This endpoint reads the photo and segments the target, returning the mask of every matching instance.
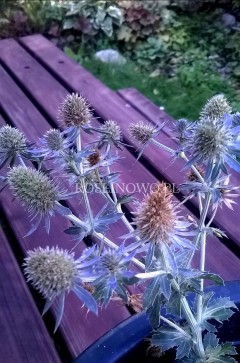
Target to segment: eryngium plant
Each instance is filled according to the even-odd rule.
[[[59,306],[55,329],[59,326],[64,309],[64,303],[70,291],[74,292],[87,309],[97,313],[98,305],[108,305],[111,299],[120,298],[131,307],[138,296],[138,304],[146,310],[153,328],[150,351],[163,352],[171,348],[176,348],[176,361],[193,363],[234,362],[235,349],[228,343],[219,343],[215,321],[221,323],[232,315],[236,306],[227,298],[214,298],[213,294],[204,292],[204,280],[209,279],[217,283],[223,283],[221,278],[205,270],[205,261],[207,238],[209,234],[225,235],[222,231],[211,226],[218,208],[233,208],[237,187],[230,184],[231,168],[240,173],[239,155],[240,157],[239,113],[233,114],[230,106],[222,94],[209,99],[195,124],[183,119],[176,122],[173,132],[176,146],[174,150],[156,140],[163,125],[154,126],[141,121],[130,125],[130,134],[141,146],[140,155],[151,144],[170,153],[173,158],[182,158],[186,164],[186,181],[178,187],[187,195],[181,204],[192,198],[197,198],[200,216],[198,221],[192,222],[182,215],[181,206],[173,197],[172,192],[164,183],[158,183],[148,196],[139,202],[131,225],[122,211],[121,205],[131,200],[131,195],[117,195],[114,184],[119,174],[111,171],[111,165],[119,160],[117,154],[123,147],[121,129],[114,120],[108,120],[98,128],[90,125],[92,114],[86,99],[76,94],[66,96],[60,108],[59,116],[64,130],[50,130],[43,135],[39,145],[29,147],[25,137],[19,130],[6,126],[0,129],[0,167],[9,162],[10,169],[2,179],[31,214],[31,221],[36,220],[27,235],[33,233],[40,225],[42,218],[48,233],[50,228],[50,219],[56,212],[70,221],[69,227],[65,232],[76,239],[76,247],[87,236],[94,237],[95,245],[91,248],[85,248],[77,259],[72,251],[67,251],[68,246],[40,247],[28,252],[24,264],[24,271],[28,282],[41,293],[46,300],[44,314],[57,299]],[[118,244],[105,236],[105,231],[121,219],[129,231],[122,240],[132,239],[130,244]],[[71,197],[83,201],[79,215],[75,215],[70,208],[62,205],[60,201]],[[129,295],[128,286],[143,283],[144,292],[140,303],[138,295]],[[91,195],[97,192],[102,195],[103,205],[99,205],[97,210],[92,208]],[[85,131],[95,136],[89,145],[82,146],[82,135]],[[200,256],[198,268],[192,269],[192,260],[197,250]],[[59,186],[64,184],[70,189],[66,194]],[[32,160],[38,163],[37,169],[29,165]],[[162,316],[163,306],[167,313]],[[206,222],[207,214],[211,218]]]

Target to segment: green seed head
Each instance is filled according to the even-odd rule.
[[[78,273],[76,261],[74,259],[74,255],[65,250],[55,247],[50,248],[48,247],[43,249],[40,247],[32,251],[28,251],[28,255],[25,259],[24,268],[24,272],[29,282],[46,298],[56,297],[58,295],[70,291],[74,285],[76,277]]]
[[[44,138],[49,149],[53,151],[59,151],[63,149],[63,141],[64,141],[59,130],[55,129],[51,129],[45,133]]]
[[[0,149],[8,151],[16,152],[26,147],[26,143],[27,143],[26,139],[22,133],[22,132],[17,129],[7,125],[7,126],[2,127],[0,130]]]
[[[201,119],[208,118],[213,119],[217,118],[217,119],[221,118],[226,114],[232,113],[232,109],[224,95],[219,95],[213,96],[213,97],[209,99],[205,106],[203,108],[200,115]]]
[[[60,120],[64,122],[67,127],[74,126],[82,126],[90,122],[92,115],[88,102],[81,96],[77,94],[69,94],[65,99],[62,104],[59,110],[59,114]]]
[[[41,172],[31,168],[27,168],[22,166],[18,166],[11,169],[8,174],[8,180],[10,187],[13,191],[15,196],[19,198],[30,210],[33,210],[39,213],[44,214],[51,210],[54,206],[56,201],[57,201],[58,193],[56,185],[45,175]]]

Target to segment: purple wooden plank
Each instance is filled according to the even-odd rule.
[[[77,91],[82,93],[89,101],[100,116],[106,119],[115,119],[120,124],[127,142],[136,146],[135,143],[129,140],[128,129],[129,122],[134,122],[140,119],[149,121],[149,118],[139,112],[123,99],[119,100],[119,96],[109,89],[87,71],[63,54],[61,50],[57,48],[45,38],[40,35],[36,35],[22,38],[22,43],[32,52],[61,79],[70,87]],[[149,146],[147,150],[144,154],[145,159],[159,171],[164,179],[170,182],[179,184],[184,181],[184,173],[179,172],[184,164],[181,160],[175,161],[173,166],[169,169],[169,154],[164,151],[159,152],[155,147]],[[235,215],[230,211],[226,212],[226,216],[219,211],[217,215],[218,226],[224,229],[228,233],[229,237],[235,244],[240,245],[238,237],[240,231],[240,227],[235,222]],[[161,132],[159,136],[159,141],[170,147],[174,147],[175,143],[165,132]],[[159,116],[163,117],[162,111]],[[158,161],[161,155],[161,162]]]
[[[126,308],[115,303],[110,304],[107,310],[102,309],[97,317],[91,313],[87,314],[81,307],[81,303],[71,294],[67,300],[63,320],[61,324],[61,331],[73,357],[77,355],[107,331],[129,316],[129,312]],[[34,141],[43,133],[51,127],[3,69],[0,66],[0,103],[7,115],[26,135],[30,141]],[[69,249],[73,247],[73,243],[63,231],[69,224],[59,217],[52,220],[51,232],[49,238],[44,231],[39,230],[29,237],[23,238],[29,228],[29,220],[26,218],[22,218],[23,209],[15,200],[12,204],[12,196],[7,189],[1,195],[1,199],[4,211],[10,223],[12,228],[20,243],[24,251],[38,246],[57,245]],[[72,200],[73,209],[79,209],[79,205],[76,200],[75,204]],[[126,229],[117,229],[117,233],[126,233]],[[81,243],[76,250],[77,255],[83,247]],[[59,231],[56,235],[55,231]],[[92,329],[93,325],[96,328]]]
[[[0,230],[0,307],[0,334],[1,338],[0,351],[0,362],[15,362],[22,363],[31,362],[40,363],[44,362],[49,363],[60,363],[60,360],[56,352],[52,341],[46,329],[27,286],[21,271],[13,255],[8,242],[1,229]]]
[[[149,118],[145,117],[137,112],[134,108],[129,107],[130,103],[126,104],[126,100],[120,100],[115,94],[83,68],[70,59],[45,38],[40,35],[22,38],[22,43],[33,53],[62,80],[76,91],[81,92],[92,104],[97,113],[105,118],[114,119],[119,122],[123,131],[125,137],[130,144],[135,144],[129,139],[128,132],[128,122],[143,119],[149,122]],[[158,150],[150,145],[147,151],[144,155],[147,161],[157,169],[161,174],[163,178],[171,183],[181,183],[184,179],[184,173],[179,172],[184,164],[179,160],[169,167],[170,158],[167,152]],[[222,216],[219,222],[222,228],[228,232],[229,236],[234,243],[239,244],[238,236],[239,228],[234,221],[233,215],[229,212],[230,217],[228,224],[224,223],[224,217],[220,210],[217,214]],[[171,147],[175,147],[175,143],[164,130],[159,136],[159,140],[164,144]],[[165,114],[159,111],[158,117],[162,118]],[[93,88],[98,90],[98,92],[92,92]],[[146,101],[143,107],[146,107]]]
[[[4,123],[4,120],[1,114],[0,115],[0,122],[3,123]]]
[[[156,179],[139,163],[135,163],[135,159],[126,149],[123,153],[127,162],[123,161],[119,163],[118,168],[124,172],[124,182],[132,183],[141,182],[150,183],[155,183]],[[216,242],[209,243],[208,268],[219,273],[225,273],[222,263],[216,263],[215,258],[215,249],[222,250],[222,257],[228,251],[226,247],[222,246],[217,239],[212,239]],[[52,115],[56,109],[53,102],[51,102],[51,95],[47,98],[50,105],[46,104],[46,101],[40,99],[41,95],[47,93],[46,85],[42,84],[40,88],[38,84],[38,88],[42,90],[36,96],[39,102],[42,101],[46,112],[49,107],[55,108],[51,110]],[[81,67],[75,68],[75,62],[72,68],[70,64],[66,70],[68,75],[72,79],[77,79],[79,74],[83,71]],[[45,43],[45,39],[40,36],[40,40],[43,39],[46,47],[50,52],[51,56],[49,62],[51,62],[51,58],[58,59],[58,52],[60,51],[49,42]],[[16,71],[15,68],[14,60],[8,58],[8,66],[12,65],[12,69],[17,77],[22,80],[21,71]],[[24,84],[35,97],[34,83],[32,78],[31,85],[29,85],[27,78]],[[34,67],[37,67],[36,64],[31,63],[32,72],[31,77],[36,77],[36,74],[41,74],[41,71],[39,67],[34,71]],[[230,271],[231,277],[227,276],[231,279],[237,278],[238,270],[237,268]],[[30,60],[25,53],[24,57],[21,55],[21,62],[17,62],[18,64],[22,62],[29,64]],[[68,62],[68,58],[60,52],[62,61],[64,58],[64,63],[59,64],[65,64]],[[236,263],[236,268],[238,265],[238,261],[231,252],[229,256],[233,257]],[[82,89],[75,88],[76,91],[80,91],[82,93]],[[18,49],[18,54],[23,52],[19,49]],[[52,47],[56,52],[56,54],[52,51]],[[119,115],[119,111],[114,113]],[[95,84],[92,88],[96,89]],[[92,82],[96,79],[93,77]],[[36,39],[35,35],[32,39]],[[55,114],[54,120],[56,120],[56,116]],[[42,49],[40,42],[40,49]],[[19,66],[21,70],[21,65],[19,65]]]
[[[39,65],[34,61],[18,46],[11,41],[7,43],[7,49],[4,49],[4,59],[11,68],[15,75],[20,81],[25,82],[24,84],[36,99],[44,108],[45,112],[52,114],[56,123],[56,106],[51,99],[51,92],[46,100],[44,96],[47,92],[47,88],[50,82],[54,82],[49,75],[47,84],[44,82],[39,83],[38,79],[37,75],[41,75],[43,71]],[[139,163],[135,164],[135,160],[131,154],[125,150],[124,154],[128,162],[120,162],[121,170],[124,171],[125,182],[130,183],[142,182],[151,184],[156,182],[156,179]],[[24,67],[24,64],[29,64],[31,71],[31,81],[29,78],[25,78],[21,71]],[[217,272],[224,272],[221,261],[219,264],[215,261],[211,269]],[[7,57],[7,51],[10,47],[12,53],[16,47],[15,53],[18,55],[17,63],[13,57]],[[47,41],[46,47],[51,49],[53,48],[58,53],[58,49],[53,46],[52,44]],[[69,66],[66,70],[70,76],[76,69]],[[210,255],[214,256],[214,250],[212,242],[209,246],[210,252],[209,250]],[[216,247],[221,249],[222,247],[218,240],[216,240],[215,248]],[[232,274],[231,279],[237,278],[236,270]],[[51,56],[57,60],[57,56],[52,51]],[[82,71],[77,73],[75,78],[77,78]],[[238,260],[235,258],[236,266],[238,265]],[[7,41],[0,42],[0,48],[2,43]],[[223,251],[227,250],[224,246]],[[47,79],[45,75],[43,79]],[[52,84],[49,88],[53,88]],[[85,140],[88,138],[85,135]],[[65,58],[65,55],[61,56]],[[119,112],[115,113],[119,115]],[[229,255],[233,256],[235,255],[231,254]],[[41,36],[40,38],[44,40]],[[208,265],[209,269],[210,265]]]
[[[135,107],[147,120],[155,124],[156,120],[162,117],[168,120],[170,125],[175,121],[169,117],[165,117],[164,115],[169,116],[161,110],[153,103],[137,90],[133,88],[128,89],[118,91],[118,94],[127,102]],[[236,216],[240,214],[240,203],[234,205],[234,210],[231,210],[226,207],[222,209],[219,208],[215,218],[215,223],[217,227],[222,229],[226,232],[228,236],[236,245],[240,246],[240,241],[239,237],[240,229],[240,225],[236,221]],[[231,168],[231,184],[236,186],[240,185],[240,175]],[[172,137],[171,132],[165,127],[164,132],[169,138]],[[193,204],[196,205],[196,200],[192,200]],[[169,173],[170,175],[173,169],[169,169]]]

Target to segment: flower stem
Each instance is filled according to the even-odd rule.
[[[200,271],[204,272],[205,268],[205,264],[206,248],[206,233],[204,230],[201,237],[201,247],[200,266]],[[203,305],[202,307],[203,301],[203,296],[202,294],[198,294],[197,299],[197,320],[199,324],[201,323],[202,319],[202,311]],[[200,281],[200,291],[203,292],[204,285],[204,281],[202,278]]]
[[[91,227],[94,229],[93,215],[88,197],[84,178],[81,178],[80,184],[81,182],[81,187],[85,204]],[[79,133],[77,137],[77,150],[78,152],[81,151],[81,134],[79,130]],[[79,165],[80,172],[81,176],[82,176],[84,172],[82,160]]]
[[[151,139],[151,143],[164,150],[172,154],[176,154],[176,151],[174,149],[170,148],[165,145],[160,143],[154,139]]]
[[[211,194],[209,193],[207,193],[205,203],[201,213],[200,216],[198,227],[198,232],[195,237],[193,243],[196,247],[197,249],[199,242],[199,240],[203,232],[203,229],[207,215],[209,209],[211,198]],[[195,251],[196,250],[193,250],[190,255],[186,266],[188,269],[191,265],[192,259],[194,255]]]
[[[205,358],[205,352],[202,340],[203,339],[199,339],[199,330],[198,323],[195,318],[192,312],[186,297],[181,294],[181,290],[176,278],[172,278],[171,281],[172,288],[179,294],[180,298],[180,303],[185,316],[193,335],[193,341],[195,350],[198,356],[203,359]],[[164,254],[162,254],[163,263],[166,270],[166,263]]]
[[[175,150],[166,146],[167,145],[162,144],[157,141],[153,139],[152,138],[151,142],[158,147],[166,151],[167,151],[172,154],[176,154],[181,158],[188,162],[189,160],[186,156],[184,152],[179,153],[177,154]],[[201,175],[194,165],[192,165],[190,166],[192,170],[198,178],[200,182],[201,182],[205,185],[206,184],[203,177]]]

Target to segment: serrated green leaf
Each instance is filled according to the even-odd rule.
[[[202,321],[204,325],[204,322],[210,319],[213,319],[221,323],[225,320],[229,319],[233,314],[234,313],[231,309],[236,307],[236,305],[227,297],[222,297],[215,300],[210,300],[203,310]]]
[[[211,332],[209,333],[207,333],[204,337],[203,341],[205,349],[209,346],[211,347],[215,347],[219,344],[219,340],[215,334]]]
[[[172,348],[177,347],[177,353],[176,355],[177,359],[181,359],[184,357],[188,357],[191,349],[191,338],[189,338],[182,333],[175,329],[171,327],[160,327],[157,332],[154,333],[151,339],[151,343],[156,346],[160,346],[161,350],[166,351]]]

